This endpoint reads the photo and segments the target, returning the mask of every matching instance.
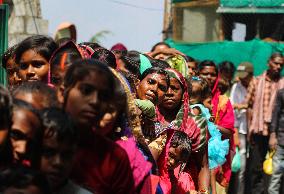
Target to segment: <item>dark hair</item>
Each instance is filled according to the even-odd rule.
[[[56,136],[56,137],[59,142],[66,141],[66,140],[70,143],[76,143],[77,139],[77,136],[75,128],[73,121],[69,115],[61,109],[53,107],[54,108],[49,108],[42,110],[41,115],[44,131],[44,137],[51,137]]]
[[[171,48],[172,47],[168,44],[164,42],[160,42],[156,43],[151,49],[151,53],[152,52],[156,49],[157,46],[163,45],[169,47],[167,48]]]
[[[13,104],[11,96],[8,90],[1,85],[0,86],[0,128],[1,130],[5,129],[9,132],[11,128],[12,122]],[[2,145],[0,145],[0,168],[6,166],[10,165],[12,161],[13,157],[12,152],[12,148],[11,143],[9,139],[9,135],[8,135]]]
[[[185,159],[186,160],[188,159],[191,153],[192,149],[191,145],[191,141],[187,134],[181,131],[175,131],[172,138],[171,137],[170,147],[177,148],[179,147],[181,151],[181,158]]]
[[[117,64],[116,63],[116,59],[114,54],[110,51],[104,48],[97,48],[93,51],[95,52],[91,55],[91,58],[96,59],[108,65],[109,67],[116,68]]]
[[[155,73],[163,75],[167,76],[166,77],[167,86],[171,85],[170,84],[170,78],[167,72],[165,72],[167,71],[163,69],[158,67],[152,67],[150,68],[145,70],[141,76],[140,78],[141,82],[147,75]]]
[[[124,77],[128,82],[131,90],[131,93],[136,94],[136,87],[139,83],[139,81],[138,77],[130,72],[119,71]]]
[[[211,60],[205,60],[201,62],[198,64],[198,71],[200,72],[203,68],[208,67],[215,67],[216,74],[218,74],[218,69],[215,63]]]
[[[89,42],[83,42],[78,44],[80,45],[78,46],[89,46],[90,47],[94,50],[98,48],[104,48],[102,46],[97,43]]]
[[[232,75],[235,73],[236,69],[233,63],[229,61],[224,61],[220,63],[219,66],[219,71],[222,72],[230,73]]]
[[[194,77],[188,82],[189,88],[188,92],[190,97],[190,98],[194,99],[198,99],[201,101],[199,102],[194,102],[197,103],[203,103],[201,102],[207,98],[207,97],[211,96],[211,89],[208,83],[205,79],[198,77]],[[193,90],[193,83],[198,83],[199,86],[197,90]]]
[[[121,56],[121,58],[120,58],[123,62],[125,64],[125,68],[130,71],[130,72],[138,77],[140,77],[140,70],[139,72],[140,66],[140,53],[136,51],[130,51],[125,55]]]
[[[9,91],[5,88],[3,87],[5,86],[0,85],[0,120],[0,126],[4,128],[10,129],[12,124],[12,109],[13,105],[12,98]]]
[[[188,62],[197,62],[193,57],[186,55],[188,56],[184,56],[184,57],[187,63]]]
[[[19,63],[23,53],[31,49],[46,59],[46,61],[49,61],[52,54],[57,48],[58,47],[57,45],[52,38],[42,35],[36,35],[27,38],[18,44],[18,46],[15,52],[16,57],[15,60],[17,64]]]
[[[78,59],[82,59],[82,56],[75,43],[71,41],[67,42],[63,45],[54,52],[50,60],[51,83],[54,84],[59,85],[61,82],[60,78],[56,77],[54,77],[54,70],[62,65],[63,62],[64,66],[64,67],[68,67],[72,62]]]
[[[163,69],[170,68],[172,67],[165,61],[158,59],[151,59],[150,61],[153,67],[158,67]]]
[[[45,108],[50,107],[58,107],[59,105],[58,99],[57,98],[56,91],[52,88],[41,82],[37,81],[35,82],[26,82],[22,84],[13,90],[13,96],[15,96],[19,94],[20,93],[25,93],[38,94],[44,97],[42,102],[38,102]]]
[[[71,88],[74,87],[77,82],[82,80],[92,72],[95,71],[95,72],[99,72],[100,74],[104,74],[109,82],[109,90],[113,92],[115,88],[115,80],[113,75],[111,71],[106,64],[94,59],[80,59],[71,64],[66,73],[64,79],[64,83],[65,91],[64,93],[65,103],[68,96],[68,94]]]
[[[33,128],[33,129],[35,132],[34,138],[30,139],[27,146],[27,152],[25,156],[25,159],[29,160],[31,162],[31,166],[35,168],[36,168],[39,166],[40,156],[40,152],[42,143],[43,133],[42,123],[40,115],[40,112],[37,110],[30,104],[24,101],[18,99],[14,99],[13,102],[13,111],[17,111],[17,109],[23,109],[28,111],[32,113],[38,118],[40,126],[37,127],[39,128]],[[15,133],[13,130],[11,130],[10,135],[10,137],[17,140],[18,139],[23,139],[22,134]]]
[[[13,45],[15,46],[10,47],[6,50],[2,56],[2,67],[5,68],[6,68],[7,63],[10,58],[14,58],[15,54],[15,51],[18,45]]]
[[[270,57],[269,60],[271,60],[277,57],[279,57],[283,58],[283,55],[281,53],[277,52],[273,53]]]
[[[29,168],[17,167],[12,167],[0,172],[0,183],[1,181],[0,188],[0,192],[3,193],[9,188],[23,189],[27,188],[32,185],[37,187],[43,194],[50,194],[51,192],[48,182],[45,176],[40,172],[33,170]]]

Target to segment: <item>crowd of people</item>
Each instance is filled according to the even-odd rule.
[[[271,194],[279,193],[284,166],[284,91],[284,81],[280,73],[284,63],[284,57],[279,53],[272,54],[268,61],[268,70],[258,77],[253,77],[253,65],[247,61],[237,65],[227,60],[217,65],[213,60],[198,61],[160,41],[147,54],[128,49],[121,43],[116,44],[109,50],[96,43],[86,42],[78,44],[67,38],[60,39],[55,42],[51,37],[36,35],[27,38],[18,44],[9,48],[2,57],[2,65],[7,73],[7,87],[0,86],[0,193],[49,194],[87,194],[91,193],[106,194],[187,194],[264,193],[268,191]],[[268,150],[276,150],[273,160],[273,174],[266,189],[262,164]],[[236,151],[240,154],[240,168],[232,172],[232,164]]]

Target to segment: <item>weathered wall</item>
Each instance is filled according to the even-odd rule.
[[[27,37],[33,35],[40,34],[47,35],[48,33],[48,21],[43,19],[42,17],[40,5],[40,0],[12,0],[13,7],[11,7],[12,13],[11,11],[8,23],[9,41],[9,46],[13,45],[20,42],[21,41]]]

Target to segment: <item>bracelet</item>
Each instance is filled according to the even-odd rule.
[[[209,191],[205,189],[201,189],[203,190],[199,190],[198,193],[199,194],[209,194]]]

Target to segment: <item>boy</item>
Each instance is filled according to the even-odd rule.
[[[69,116],[60,109],[54,108],[44,109],[42,114],[42,118],[44,129],[44,134],[42,147],[41,160],[40,170],[46,175],[51,187],[52,191],[57,194],[90,194],[92,193],[80,187],[68,179],[72,168],[72,162],[74,155],[76,147],[76,136],[75,129],[73,125],[72,121]]]

